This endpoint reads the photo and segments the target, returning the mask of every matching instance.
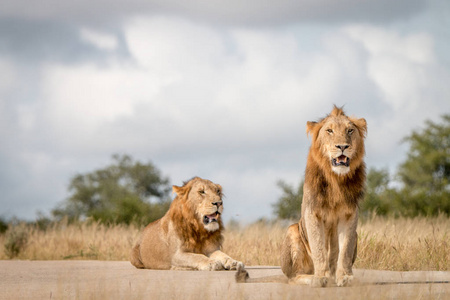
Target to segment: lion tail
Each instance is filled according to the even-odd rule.
[[[288,279],[284,275],[272,276],[268,276],[257,278],[250,278],[247,270],[242,266],[238,266],[237,271],[235,275],[235,279],[237,283],[288,283]]]
[[[131,264],[137,268],[141,269],[145,267],[140,258],[140,245],[138,242],[133,248],[131,252],[130,259]]]

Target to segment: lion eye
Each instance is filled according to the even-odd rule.
[[[330,134],[334,133],[333,132],[333,131],[334,130],[330,129],[325,130]]]
[[[348,132],[349,136],[350,135],[354,132],[354,129],[349,129]]]
[[[199,190],[199,194],[204,195],[205,194],[205,190]]]

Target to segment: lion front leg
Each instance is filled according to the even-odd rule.
[[[175,253],[172,259],[172,269],[193,269],[205,271],[209,271],[222,270],[223,266],[221,262],[217,260],[212,259],[202,254],[198,254],[189,252],[184,252],[180,250]]]
[[[328,257],[329,263],[330,274],[330,278],[336,279],[335,278],[336,276],[337,262],[339,254],[339,244],[337,230],[337,226],[332,226],[329,230],[328,234],[329,246]]]
[[[314,277],[311,283],[312,286],[326,286],[328,282],[328,277],[330,277],[330,272],[328,258],[328,248],[326,244],[325,227],[322,221],[311,211],[307,211],[305,214],[305,226],[307,233],[309,244],[311,251],[311,257],[313,262],[314,268]]]
[[[350,284],[353,279],[353,275],[352,268],[355,256],[356,247],[357,243],[357,235],[356,231],[357,223],[357,211],[353,215],[347,216],[340,220],[338,226],[339,251],[339,255],[337,263],[336,276],[336,284],[339,286],[346,286]]]
[[[243,268],[244,268],[244,264],[242,262],[235,260],[223,252],[219,250],[215,251],[209,256],[211,260],[219,261],[222,265],[225,270],[236,270],[239,266]]]

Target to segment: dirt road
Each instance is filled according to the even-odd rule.
[[[135,269],[129,262],[93,261],[0,261],[0,299],[175,299],[179,300],[184,299],[206,300],[211,299],[400,299],[450,299],[450,283],[412,283],[410,282],[443,281],[450,281],[450,272],[399,272],[364,270],[355,270],[355,282],[351,287],[339,288],[335,287],[315,288],[277,283],[253,283],[237,284],[234,279],[235,271],[204,272],[198,271],[164,271]],[[247,267],[251,278],[283,274],[278,267]],[[383,282],[383,285],[374,285],[373,282]]]

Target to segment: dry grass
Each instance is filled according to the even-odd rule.
[[[358,230],[359,234],[358,252],[358,256],[355,267],[359,268],[389,270],[407,271],[420,270],[428,270],[432,271],[437,270],[450,270],[449,264],[450,260],[450,219],[444,216],[430,219],[423,218],[409,219],[395,219],[375,218],[360,225]]]
[[[354,267],[358,268],[402,271],[417,270],[449,270],[450,252],[450,219],[442,216],[434,219],[419,218],[413,219],[388,219],[375,217],[368,221],[360,223],[358,230],[359,236],[358,257]],[[52,225],[44,231],[32,226],[10,228],[6,234],[0,235],[0,259],[7,259],[13,257],[20,259],[43,260],[79,259],[114,260],[127,260],[129,256],[129,251],[139,237],[140,229],[134,226],[127,226],[121,225],[109,226],[97,223],[69,224],[63,222]],[[264,223],[258,223],[243,227],[231,226],[225,233],[224,251],[234,258],[242,261],[247,265],[279,265],[279,249],[288,224],[277,222],[272,224]],[[15,256],[11,256],[11,250],[7,251],[8,245],[14,245],[14,237],[26,235],[26,243],[21,240],[20,248]]]
[[[399,271],[430,270],[450,271],[450,219],[444,216],[440,216],[436,218],[418,218],[412,219],[400,218],[396,219],[390,218],[375,217],[359,224],[358,229],[359,240],[358,245],[358,255],[355,264],[355,268]],[[279,251],[286,228],[286,224],[276,223],[271,225],[255,224],[247,227],[242,230],[231,230],[225,234],[225,241],[224,250],[233,257],[237,257],[248,265],[279,265]]]
[[[277,222],[270,224],[262,222],[250,225],[243,228],[231,228],[225,231],[224,235],[225,243],[224,241],[223,251],[232,257],[241,261],[246,265],[270,265],[274,266],[280,264],[279,259],[279,255],[281,246],[288,223],[284,224]]]
[[[65,221],[53,224],[45,230],[41,230],[34,226],[26,226],[25,228],[21,225],[11,228],[2,237],[0,234],[0,249],[4,249],[6,244],[11,240],[11,234],[18,230],[26,232],[27,240],[26,244],[20,252],[15,258],[19,259],[44,260],[78,259],[95,260],[128,260],[131,247],[138,238],[140,229],[134,226],[116,225],[112,226],[96,223],[69,224]],[[0,251],[0,259],[8,259],[7,251]]]

